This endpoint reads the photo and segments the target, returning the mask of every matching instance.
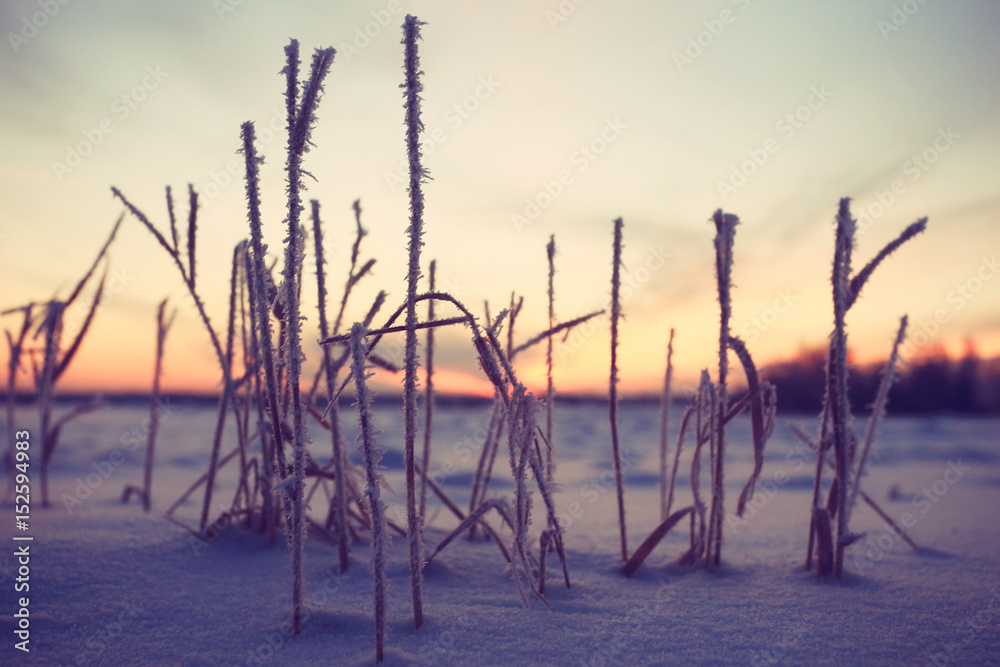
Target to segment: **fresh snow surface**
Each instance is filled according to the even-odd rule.
[[[1000,420],[941,417],[890,418],[882,425],[862,488],[898,521],[906,520],[921,552],[914,552],[859,503],[851,527],[868,535],[848,550],[843,581],[822,581],[803,569],[814,463],[798,455],[789,420],[814,433],[816,420],[803,417],[780,418],[747,520],[730,519],[725,531],[722,570],[712,573],[675,564],[688,543],[687,519],[670,533],[631,580],[621,576],[607,409],[598,404],[559,406],[556,423],[558,507],[563,514],[572,588],[565,588],[552,557],[546,594],[551,610],[536,599],[525,610],[494,543],[457,539],[424,571],[425,628],[413,631],[405,540],[395,536],[389,550],[387,665],[763,664],[868,665],[1000,664]],[[40,442],[33,440],[30,531],[15,531],[13,506],[4,505],[0,571],[5,639],[0,664],[213,665],[346,665],[374,663],[374,620],[367,536],[352,546],[350,570],[337,575],[335,546],[312,532],[307,540],[306,587],[310,601],[301,636],[290,637],[291,582],[288,552],[281,537],[275,546],[226,523],[203,544],[161,515],[206,468],[215,411],[180,405],[173,408],[159,430],[151,514],[119,501],[123,486],[142,482],[144,408],[113,408],[82,418],[66,429],[51,466],[51,508],[40,507]],[[633,551],[659,521],[658,407],[625,404],[621,410],[629,547]],[[437,408],[432,463],[452,498],[464,507],[488,417],[486,408]],[[402,523],[401,417],[396,406],[375,408],[386,479],[389,516]],[[17,608],[15,534],[30,535],[30,654],[14,649],[13,614]],[[731,512],[752,465],[748,420],[742,419],[727,432],[726,507]],[[456,524],[453,516],[429,497],[428,551]],[[231,464],[221,472],[212,516],[219,516],[231,500],[236,485]],[[512,497],[509,465],[503,443],[490,493]],[[689,451],[683,455],[675,509],[690,504]],[[202,498],[201,489],[176,513],[187,525],[196,525]],[[329,435],[314,428],[312,452],[328,457]],[[544,515],[540,497],[534,493],[534,540]],[[22,407],[18,427],[34,427],[35,415]],[[350,439],[357,416],[345,408],[342,414]],[[312,503],[319,514],[325,502],[320,491]],[[224,452],[234,446],[230,427]],[[702,489],[709,487],[705,462]]]

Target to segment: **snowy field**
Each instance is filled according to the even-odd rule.
[[[868,535],[848,551],[843,582],[821,581],[803,569],[814,463],[788,430],[789,420],[814,433],[816,420],[803,417],[779,418],[755,499],[745,521],[729,520],[723,547],[724,568],[714,574],[674,563],[687,547],[687,521],[670,533],[632,580],[621,576],[607,409],[597,404],[559,406],[556,424],[558,507],[563,517],[572,588],[567,589],[552,566],[546,592],[552,611],[536,600],[525,610],[495,544],[457,539],[426,568],[424,584],[425,628],[413,632],[404,540],[396,538],[391,547],[387,664],[480,665],[547,664],[870,664],[883,665],[1000,664],[1000,420],[941,417],[888,419],[883,425],[863,487],[895,520],[906,523],[922,551],[914,552],[861,503],[852,518],[852,528]],[[176,406],[160,427],[151,514],[119,501],[124,486],[142,483],[145,407],[106,409],[69,426],[52,463],[51,508],[41,509],[37,477],[40,442],[33,443],[33,483],[30,542],[30,655],[14,650],[13,613],[17,606],[14,512],[4,506],[0,575],[5,632],[0,664],[214,665],[277,664],[299,665],[366,664],[374,660],[374,630],[367,539],[353,545],[351,569],[338,576],[335,546],[313,533],[307,541],[306,588],[310,604],[301,637],[290,637],[290,570],[287,550],[225,523],[203,543],[161,515],[206,468],[214,409]],[[659,523],[658,408],[626,404],[621,411],[630,551]],[[464,506],[488,419],[487,408],[438,408],[431,467],[455,501]],[[375,409],[388,482],[395,494],[383,494],[392,520],[402,507],[401,420],[397,406]],[[730,512],[752,466],[749,423],[745,418],[730,428],[726,476]],[[426,545],[430,551],[456,523],[431,497]],[[501,451],[490,493],[513,495],[505,451]],[[227,467],[219,479],[215,516],[232,501],[235,478]],[[675,509],[689,504],[689,457],[683,455]],[[195,526],[203,497],[199,490],[176,514]],[[316,430],[312,450],[326,457],[329,437]],[[35,415],[22,408],[20,424],[32,428]],[[324,503],[321,493],[312,500],[317,511]]]

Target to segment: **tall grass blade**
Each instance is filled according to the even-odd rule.
[[[874,440],[879,422],[885,415],[890,390],[896,376],[896,369],[899,359],[899,348],[905,338],[908,321],[907,316],[903,316],[881,379],[864,437],[860,456],[855,469],[854,476],[849,488],[849,495],[847,505],[848,519],[856,502],[869,452]]]
[[[658,526],[636,550],[621,569],[621,573],[627,577],[631,577],[662,540],[677,523],[686,516],[694,511],[694,507],[690,506],[677,511],[672,514]]]
[[[423,440],[423,447],[421,468],[424,472],[421,476],[419,515],[422,526],[425,522],[427,487],[426,478],[427,472],[430,468],[430,459],[434,401],[434,386],[433,381],[434,369],[433,362],[434,340],[434,326],[427,329],[425,346],[426,354],[426,383],[424,397],[424,406],[425,410]],[[435,278],[436,262],[432,260],[429,266],[429,283],[428,288],[430,292],[435,292]],[[434,322],[434,300],[428,300],[428,322]]]
[[[671,328],[668,341],[666,367],[663,390],[661,396],[660,419],[660,482],[661,522],[667,519],[669,511],[668,495],[672,495],[673,482],[668,482],[668,439],[671,385],[673,370],[673,343],[675,330]]]
[[[713,219],[716,229],[716,236],[714,240],[717,285],[720,308],[720,328],[718,352],[718,367],[716,413],[713,417],[712,448],[713,453],[712,500],[708,538],[708,560],[711,567],[720,566],[723,531],[724,501],[725,419],[728,409],[727,384],[731,310],[731,278],[733,262],[732,254],[736,227],[740,221],[735,215],[723,213],[721,209],[715,212]]]
[[[366,368],[365,327],[357,322],[351,329],[352,372],[356,387],[356,403],[359,413],[361,446],[366,470],[367,485],[365,493],[371,518],[371,568],[373,573],[376,634],[376,663],[382,663],[384,656],[385,626],[386,611],[385,594],[387,589],[385,549],[387,541],[384,507],[380,497],[380,488],[383,482],[377,468],[383,452],[377,448],[375,430],[370,409],[372,397],[366,381],[370,375]]]
[[[404,463],[405,470],[410,578],[415,628],[419,629],[423,624],[422,597],[422,529],[420,517],[417,513],[415,492],[414,449],[416,432],[417,354],[417,330],[416,298],[420,272],[420,251],[423,244],[423,212],[424,204],[422,184],[428,177],[421,163],[420,133],[423,128],[420,107],[422,87],[417,44],[422,23],[415,16],[407,15],[403,25],[405,54],[404,63],[405,79],[404,83],[406,142],[409,167],[409,182],[408,186],[410,217],[408,232],[408,255],[406,314],[406,336],[404,358]]]
[[[553,342],[550,335],[547,339],[546,356],[546,420],[545,441],[547,446],[546,451],[546,480],[551,483],[553,479],[554,469],[553,450],[554,446],[553,437],[553,424],[555,391],[553,377]],[[556,249],[554,235],[551,235],[546,248],[548,263],[548,327],[551,331],[555,325],[554,298],[554,277],[555,273],[554,260]]]
[[[609,412],[612,440],[613,463],[617,495],[621,556],[623,562],[628,560],[622,465],[618,434],[618,398],[617,393],[618,369],[617,365],[619,322],[621,316],[620,295],[620,277],[623,218],[617,218],[614,223],[612,287],[611,340],[611,365],[609,385]]]

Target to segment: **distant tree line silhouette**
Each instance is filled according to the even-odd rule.
[[[1000,414],[1000,358],[981,360],[972,341],[966,341],[964,353],[958,360],[950,358],[942,345],[929,346],[904,364],[890,394],[888,409],[890,414],[952,413],[961,414]],[[825,352],[824,348],[806,348],[793,360],[770,365],[762,370],[762,375],[777,387],[779,410],[793,412],[819,412],[823,399]],[[852,409],[858,412],[868,412],[881,377],[883,362],[874,364],[852,365],[849,392]]]

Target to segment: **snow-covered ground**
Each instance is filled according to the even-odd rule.
[[[790,419],[812,432],[816,420],[780,417],[753,505],[745,521],[730,520],[725,533],[722,570],[713,573],[674,564],[688,543],[686,521],[669,535],[632,580],[621,576],[607,409],[599,405],[565,405],[558,409],[556,427],[558,505],[563,518],[573,588],[566,589],[552,568],[547,595],[552,611],[536,600],[525,610],[495,545],[458,539],[427,568],[424,586],[425,628],[413,632],[404,540],[396,538],[390,549],[388,664],[999,664],[1000,654],[1000,421],[995,419],[889,418],[883,425],[863,487],[895,520],[906,522],[921,551],[915,553],[862,504],[853,515],[852,529],[868,532],[864,541],[849,548],[844,581],[821,581],[803,570],[813,467],[786,426]],[[310,602],[301,637],[290,637],[290,571],[287,550],[224,524],[213,541],[195,543],[187,531],[162,519],[162,512],[205,470],[214,410],[179,406],[172,410],[160,430],[151,514],[119,500],[124,485],[141,483],[145,408],[113,408],[84,418],[67,428],[52,465],[51,508],[41,509],[36,475],[29,532],[15,531],[13,506],[5,505],[0,562],[5,645],[0,648],[0,663],[133,665],[354,664],[374,662],[374,629],[366,539],[353,546],[351,569],[338,576],[334,546],[313,534],[307,542],[306,587]],[[630,550],[659,523],[657,407],[626,404],[621,415]],[[480,408],[438,408],[431,468],[457,503],[465,504],[488,415]],[[726,477],[731,510],[752,464],[748,423],[743,419],[730,428]],[[381,447],[399,450],[401,425],[397,407],[376,408]],[[14,649],[13,614],[22,595],[30,596],[30,655]],[[384,494],[392,518],[403,500],[401,455],[391,450],[383,460],[393,494]],[[18,566],[13,535],[30,534],[30,593],[15,593]],[[429,550],[456,523],[430,498]],[[501,451],[492,492],[511,495],[510,474]],[[233,478],[223,473],[216,496],[218,515],[232,499]],[[675,508],[689,504],[688,457],[684,456]],[[177,513],[193,526],[202,502],[200,491]],[[315,453],[328,452],[328,435],[315,430]],[[33,472],[37,472],[40,442],[33,442]],[[35,417],[22,409],[23,423],[30,429]]]

